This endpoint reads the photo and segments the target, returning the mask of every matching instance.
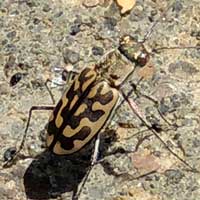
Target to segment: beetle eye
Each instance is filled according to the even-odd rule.
[[[67,70],[63,70],[62,73],[62,79],[63,81],[67,81],[68,75],[69,77],[69,72]]]
[[[67,70],[63,70],[62,75],[62,79],[63,81],[67,81],[69,78],[72,82],[72,79],[73,81],[76,75],[75,73],[66,71]]]
[[[150,59],[149,56],[148,52],[142,52],[137,58],[137,64],[141,67],[145,66],[149,60]]]
[[[63,70],[62,73],[62,80],[65,81],[67,80],[68,72],[65,70]]]

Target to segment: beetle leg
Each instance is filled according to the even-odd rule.
[[[125,98],[131,109],[146,126],[156,137],[164,146],[167,150],[179,160],[187,166],[190,170],[194,172],[198,172],[199,174],[199,171],[198,170],[194,168],[178,155],[172,150],[171,149],[164,141],[159,135],[156,129],[154,129],[150,123],[140,114],[141,113],[136,110],[138,109],[135,109],[135,102],[131,99],[127,97],[127,94],[126,96],[122,90],[121,92],[122,94],[124,98]]]
[[[45,81],[45,85],[47,90],[49,94],[53,104],[55,104],[55,102],[56,102],[52,92],[49,87],[48,84],[49,83],[53,82],[51,81],[53,80],[48,79]]]
[[[72,199],[75,200],[77,200],[78,199],[85,184],[89,176],[94,165],[98,163],[98,159],[99,149],[100,145],[101,133],[98,133],[97,137],[95,141],[95,145],[93,153],[91,159],[91,164],[88,169],[86,174],[82,182],[78,191],[74,194],[73,195]]]
[[[33,111],[38,110],[53,110],[55,106],[53,105],[45,105],[41,106],[32,106],[30,110],[29,111],[28,119],[24,133],[21,143],[17,151],[11,153],[9,158],[8,159],[6,155],[5,157],[5,154],[8,154],[8,151],[10,148],[9,149],[5,151],[4,155],[4,158],[6,162],[5,163],[3,166],[6,167],[11,165],[13,160],[15,159],[22,149],[23,147],[27,136],[28,128],[29,127],[32,114]]]
[[[131,109],[143,123],[156,137],[164,146],[170,153],[183,163],[193,172],[200,172],[195,168],[193,167],[178,155],[169,147],[168,146],[164,141],[159,135],[160,129],[158,127],[154,127],[154,125],[150,124],[145,118],[143,113],[139,110],[135,102],[130,98],[129,97],[131,93],[130,91],[128,95],[127,95],[122,91],[124,90],[120,90],[121,93],[126,102],[130,105],[129,106]],[[130,153],[132,153],[131,151]]]
[[[153,102],[154,103],[154,107],[156,108],[158,113],[165,123],[166,123],[170,126],[175,126],[177,125],[173,124],[166,119],[162,113],[159,108],[159,103],[156,99],[141,92],[137,89],[138,82],[137,84],[131,83],[131,85],[134,89],[135,94],[136,92],[137,97],[141,96]]]
[[[70,84],[73,81],[74,77],[75,76],[79,74],[75,71],[71,71],[63,70],[62,73],[62,81],[63,79],[64,83],[59,83],[50,79],[47,79],[45,82],[45,86],[49,94],[53,104],[55,104],[55,102],[56,102],[53,94],[49,86],[48,87],[48,83],[52,83],[58,86],[62,86],[61,87],[66,86],[66,84]]]

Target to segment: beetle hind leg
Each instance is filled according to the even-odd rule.
[[[33,111],[38,110],[53,110],[55,106],[51,105],[47,106],[48,105],[45,105],[41,106],[32,106],[30,110],[29,111],[28,119],[26,125],[25,131],[24,132],[23,137],[18,149],[14,147],[11,147],[7,149],[4,153],[4,159],[5,163],[4,163],[3,167],[8,167],[12,165],[14,161],[17,157],[22,149],[23,149],[25,141],[27,136],[28,130],[29,127],[32,114]]]
[[[87,181],[92,169],[95,164],[98,164],[98,159],[99,151],[101,136],[101,131],[96,137],[94,149],[91,159],[91,163],[89,167],[83,180],[82,181],[81,185],[80,185],[78,190],[74,192],[76,193],[73,194],[72,200],[78,200],[78,199],[81,194],[82,190],[84,186]]]

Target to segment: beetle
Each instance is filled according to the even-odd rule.
[[[33,106],[30,110],[27,124],[21,145],[14,155],[12,151],[13,158],[22,150],[25,141],[31,117],[32,111],[37,110],[52,110],[47,130],[47,140],[46,138],[47,147],[54,153],[58,155],[68,155],[76,152],[83,148],[92,138],[96,136],[108,120],[119,101],[119,91],[121,86],[125,80],[134,70],[134,65],[124,56],[117,51],[112,51],[107,54],[100,64],[95,65],[94,67],[87,67],[80,72],[75,78],[70,87],[66,89],[56,106]],[[112,67],[110,65],[106,65],[107,60],[110,55],[116,60],[118,60],[117,66]],[[123,72],[123,76],[112,79],[108,74],[112,74],[112,77]],[[103,65],[104,69],[99,70]],[[103,70],[107,71],[106,76]],[[10,162],[13,159],[9,159]],[[114,68],[117,67],[117,70]]]
[[[16,153],[12,153],[12,155],[16,156],[22,148],[25,140],[31,116],[32,111],[40,109],[49,110],[53,110],[49,122],[47,130],[47,145],[50,151],[58,155],[69,155],[77,152],[87,145],[91,139],[98,135],[101,129],[105,126],[118,103],[120,95],[122,85],[134,71],[136,66],[144,66],[149,58],[147,51],[138,53],[139,48],[136,53],[131,51],[133,58],[132,60],[125,48],[121,46],[118,51],[112,52],[106,55],[106,61],[108,56],[109,57],[115,56],[120,62],[111,69],[111,64],[106,64],[104,61],[91,68],[85,68],[74,80],[69,88],[64,92],[62,97],[56,106],[37,106],[31,108],[29,112],[29,117],[22,143]],[[122,40],[121,44],[126,45],[130,38],[126,36]],[[124,65],[124,63],[128,63],[128,65]],[[102,72],[99,71],[101,67]],[[120,77],[118,75],[122,73]],[[143,50],[143,46],[141,46]]]
[[[35,110],[53,110],[48,125],[46,143],[49,150],[58,155],[68,155],[76,152],[80,150],[94,138],[104,126],[113,113],[114,109],[119,103],[121,88],[124,83],[134,71],[136,66],[144,66],[149,60],[149,55],[142,42],[138,43],[133,37],[125,35],[120,40],[119,48],[110,51],[102,57],[100,61],[94,67],[87,67],[80,72],[75,78],[70,87],[67,88],[58,102],[56,106],[33,106],[29,111],[29,115],[23,138],[18,150],[14,151],[10,154],[14,158],[5,159],[7,162],[5,166],[9,164],[19,153],[23,147],[26,137],[31,118],[32,112]],[[129,52],[129,48],[134,50]],[[5,152],[8,154],[9,149]],[[51,91],[47,88],[49,93]]]

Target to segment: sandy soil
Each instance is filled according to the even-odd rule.
[[[22,1],[6,0],[0,2],[0,121],[0,164],[3,165],[3,154],[8,147],[19,146],[25,128],[29,110],[32,105],[53,104],[45,86],[45,79],[50,78],[58,82],[62,74],[55,69],[62,68],[67,68],[71,63],[77,72],[87,66],[93,65],[107,52],[118,47],[120,38],[124,35],[130,35],[142,40],[152,25],[169,5],[173,5],[154,28],[151,36],[144,44],[152,56],[149,65],[138,69],[130,79],[136,84],[140,78],[144,76],[138,87],[141,92],[156,99],[159,103],[159,108],[167,120],[179,126],[176,130],[161,118],[153,102],[141,96],[135,100],[139,108],[151,123],[161,124],[162,130],[159,134],[170,149],[196,169],[200,170],[200,121],[200,50],[192,49],[165,50],[155,53],[151,50],[159,47],[188,46],[200,45],[200,7],[199,0],[156,1],[150,0],[144,1],[138,0],[130,12],[125,15],[120,15],[120,8],[111,0],[101,0],[87,1],[83,0],[69,1],[65,0],[31,1]],[[146,128],[132,112],[125,102],[116,112],[105,132],[101,150],[102,157],[108,152],[118,149],[132,150],[138,147],[136,152],[131,154],[116,154],[106,157],[103,162],[94,166],[80,196],[80,200],[101,200],[105,199],[114,200],[198,200],[200,196],[200,174],[193,171],[176,157],[149,131],[144,131]],[[15,200],[34,199],[71,199],[73,194],[86,173],[88,165],[76,159],[76,155],[69,157],[56,157],[48,152],[44,152],[44,129],[49,117],[49,112],[36,111],[32,117],[27,139],[22,153],[27,159],[19,159],[12,167],[0,169],[0,199],[4,200],[11,199]],[[56,100],[60,98],[63,88],[50,83],[51,88]],[[21,80],[14,85],[10,86],[11,77],[18,72],[22,75]],[[130,90],[130,82],[125,82],[124,91]],[[84,160],[88,159],[87,154],[81,155]],[[122,126],[123,122],[132,127]],[[135,178],[143,174],[149,174],[139,178]],[[140,134],[130,137],[139,131]],[[135,98],[135,93],[130,98]]]

